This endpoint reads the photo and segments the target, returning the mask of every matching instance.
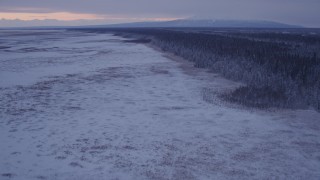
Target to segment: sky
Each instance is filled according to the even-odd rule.
[[[148,21],[162,21],[195,17],[199,18],[243,20],[267,20],[310,27],[320,27],[320,0],[0,0],[0,27],[11,23],[31,22],[35,25],[46,22],[56,25],[61,24],[79,25],[92,24],[109,24],[129,22]]]

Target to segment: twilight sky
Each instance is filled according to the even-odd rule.
[[[197,17],[202,18],[228,19],[255,20],[271,20],[291,24],[295,24],[310,27],[320,27],[320,0],[0,0],[0,19],[13,20],[15,19],[26,20],[39,20],[52,19],[64,21],[76,21],[81,24],[102,24],[142,21],[165,20],[171,20],[179,18]],[[2,21],[0,20],[0,27]]]

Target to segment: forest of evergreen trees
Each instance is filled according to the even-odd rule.
[[[296,33],[297,34],[287,34],[279,32],[239,32],[211,33],[191,32],[179,30],[165,29],[150,29],[135,28],[131,29],[91,29],[90,31],[100,32],[111,31],[118,35],[134,35],[139,38],[141,42],[149,42],[161,48],[162,50],[173,53],[186,59],[193,62],[196,67],[203,68],[209,68],[229,79],[243,82],[246,85],[224,95],[222,97],[230,101],[242,104],[248,106],[265,108],[266,107],[307,108],[312,107],[320,111],[320,36],[316,34],[308,35]]]

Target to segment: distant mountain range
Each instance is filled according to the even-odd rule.
[[[182,19],[170,21],[162,21],[144,22],[124,23],[120,24],[98,25],[96,24],[104,24],[107,22],[99,20],[95,21],[85,20],[67,21],[49,20],[51,19],[45,20],[32,20],[28,21],[16,20],[10,20],[0,19],[0,28],[9,27],[71,27],[69,26],[78,27],[105,27],[103,28],[112,27],[176,27],[174,28],[181,27],[197,27],[228,28],[303,28],[302,26],[292,25],[270,21],[248,20],[223,20],[201,19]]]
[[[78,26],[82,26],[83,24],[88,25],[94,25],[101,24],[105,24],[105,22],[104,21],[94,20],[93,21],[89,20],[82,20],[64,21],[52,19],[40,20],[22,20],[16,19],[14,20],[0,19],[0,28],[13,28],[18,27],[22,28],[29,27],[61,27]]]
[[[121,24],[107,25],[104,27],[208,27],[217,28],[221,27],[226,28],[303,28],[302,26],[285,24],[271,21],[248,20],[222,20],[200,19],[181,19],[179,20],[168,21],[154,22],[145,22],[127,23]]]

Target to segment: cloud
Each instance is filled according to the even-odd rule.
[[[16,19],[23,20],[40,20],[53,19],[66,21],[79,20],[91,20],[104,19],[104,17],[100,15],[90,14],[71,13],[67,12],[63,12],[45,13],[20,13],[22,12],[14,13],[9,12],[11,13],[6,12],[2,13],[0,11],[0,17],[3,19],[12,20]]]

